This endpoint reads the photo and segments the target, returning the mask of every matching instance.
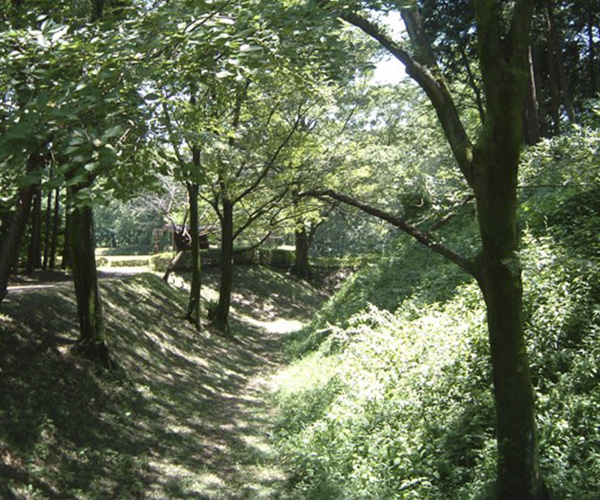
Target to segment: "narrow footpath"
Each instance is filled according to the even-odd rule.
[[[119,368],[115,373],[103,374],[73,354],[71,349],[77,336],[76,307],[70,282],[49,288],[30,288],[27,293],[11,292],[0,310],[0,417],[0,497],[26,499],[94,499],[98,498],[234,500],[297,500],[289,488],[289,473],[278,458],[271,439],[275,412],[270,397],[270,379],[283,362],[283,334],[301,327],[326,297],[311,287],[268,270],[251,268],[238,271],[230,325],[232,336],[208,330],[198,332],[182,320],[187,294],[149,274],[102,281],[108,343]],[[208,301],[216,299],[215,279],[207,276],[202,293]]]

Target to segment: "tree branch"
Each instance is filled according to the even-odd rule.
[[[324,190],[322,191],[307,191],[299,194],[299,196],[329,197],[354,207],[358,208],[364,212],[374,216],[391,224],[411,236],[421,244],[442,256],[460,267],[473,277],[478,279],[478,273],[476,265],[473,261],[462,256],[445,246],[433,240],[429,235],[424,233],[414,226],[399,218],[370,205],[346,195],[332,190]]]
[[[472,159],[472,150],[473,146],[467,134],[449,89],[435,61],[430,47],[421,31],[420,23],[415,22],[416,10],[411,13],[403,13],[403,18],[411,25],[409,32],[414,31],[416,38],[410,38],[416,48],[420,62],[382,31],[377,24],[356,13],[342,13],[342,19],[357,27],[374,39],[384,48],[404,65],[407,73],[423,90],[429,98],[435,110],[459,167],[469,184],[473,182]],[[424,64],[431,64],[430,69]]]
[[[281,152],[287,145],[297,130],[303,116],[299,113],[295,121],[293,126],[274,152],[273,153],[270,158],[264,166],[262,170],[253,183],[235,198],[234,203],[237,203],[255,190],[261,183],[272,168]]]
[[[246,247],[235,249],[234,250],[234,254],[240,254],[244,252],[249,252],[254,250],[258,248],[264,244],[268,238],[272,235],[272,231],[268,231],[264,237],[257,243],[253,245]]]
[[[455,216],[457,215],[459,209],[463,208],[466,204],[475,198],[474,194],[470,194],[463,199],[456,207],[455,209],[434,223],[432,225],[427,231],[428,237],[432,233],[437,230],[451,220]]]

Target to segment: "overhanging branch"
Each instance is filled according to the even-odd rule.
[[[433,240],[430,235],[424,233],[414,226],[408,223],[402,219],[370,205],[364,202],[333,190],[324,190],[322,191],[307,191],[299,194],[299,196],[327,197],[332,198],[348,205],[358,208],[364,212],[374,216],[391,224],[412,237],[422,245],[437,253],[460,267],[473,277],[477,279],[478,275],[477,267],[473,261],[462,256],[451,249]]]
[[[427,95],[435,110],[458,165],[469,184],[473,183],[472,160],[472,150],[473,146],[467,134],[449,89],[436,64],[430,46],[426,44],[425,38],[420,31],[420,26],[415,23],[410,24],[412,35],[411,40],[416,47],[417,54],[423,54],[418,60],[405,50],[395,41],[382,31],[377,24],[359,14],[351,12],[340,15],[342,19],[358,28],[375,40],[393,56],[404,65],[407,73],[422,89]],[[404,13],[403,17],[407,23],[415,20],[408,13]]]

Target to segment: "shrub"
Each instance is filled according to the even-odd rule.
[[[295,472],[294,485],[308,499],[492,499],[495,468],[494,414],[484,304],[475,284],[438,258],[410,243],[401,243],[395,256],[364,268],[352,277],[321,311],[309,327],[291,340],[290,347],[300,359],[279,379],[276,398],[280,406],[281,420],[276,438],[284,456]],[[525,200],[523,249],[525,325],[536,393],[542,470],[553,499],[593,500],[600,489],[600,262],[600,191],[592,187],[576,191],[560,190],[552,197],[541,191]],[[456,224],[446,236],[468,248],[473,233]]]

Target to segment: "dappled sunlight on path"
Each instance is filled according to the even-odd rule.
[[[290,499],[297,498],[285,490],[287,478],[269,441],[272,424],[272,409],[267,397],[269,390],[269,375],[277,366],[276,358],[280,348],[281,334],[302,326],[300,320],[284,320],[261,321],[233,312],[232,329],[235,333],[235,339],[223,338],[213,332],[203,343],[202,354],[204,362],[208,361],[207,369],[179,372],[180,381],[171,391],[196,396],[197,411],[190,414],[176,411],[176,418],[167,424],[165,431],[181,435],[184,439],[186,452],[178,465],[169,453],[154,458],[148,465],[161,480],[154,487],[153,498],[161,498],[165,492],[184,498],[219,499]]]
[[[70,349],[76,337],[75,307],[70,284],[49,289],[39,289],[11,296],[0,314],[0,347],[6,352],[0,363],[0,407],[4,415],[0,432],[0,480],[11,489],[0,491],[23,499],[93,498],[240,500],[247,499],[292,500],[299,498],[289,491],[286,471],[269,442],[273,424],[273,407],[269,397],[271,377],[281,365],[283,335],[301,327],[324,297],[304,284],[289,282],[272,272],[247,270],[234,297],[229,336],[210,330],[198,332],[183,320],[187,298],[185,292],[168,286],[155,276],[147,274],[103,283],[108,342],[119,367],[117,373],[106,375],[95,373],[92,365],[74,356]],[[202,293],[214,294],[206,285]]]

